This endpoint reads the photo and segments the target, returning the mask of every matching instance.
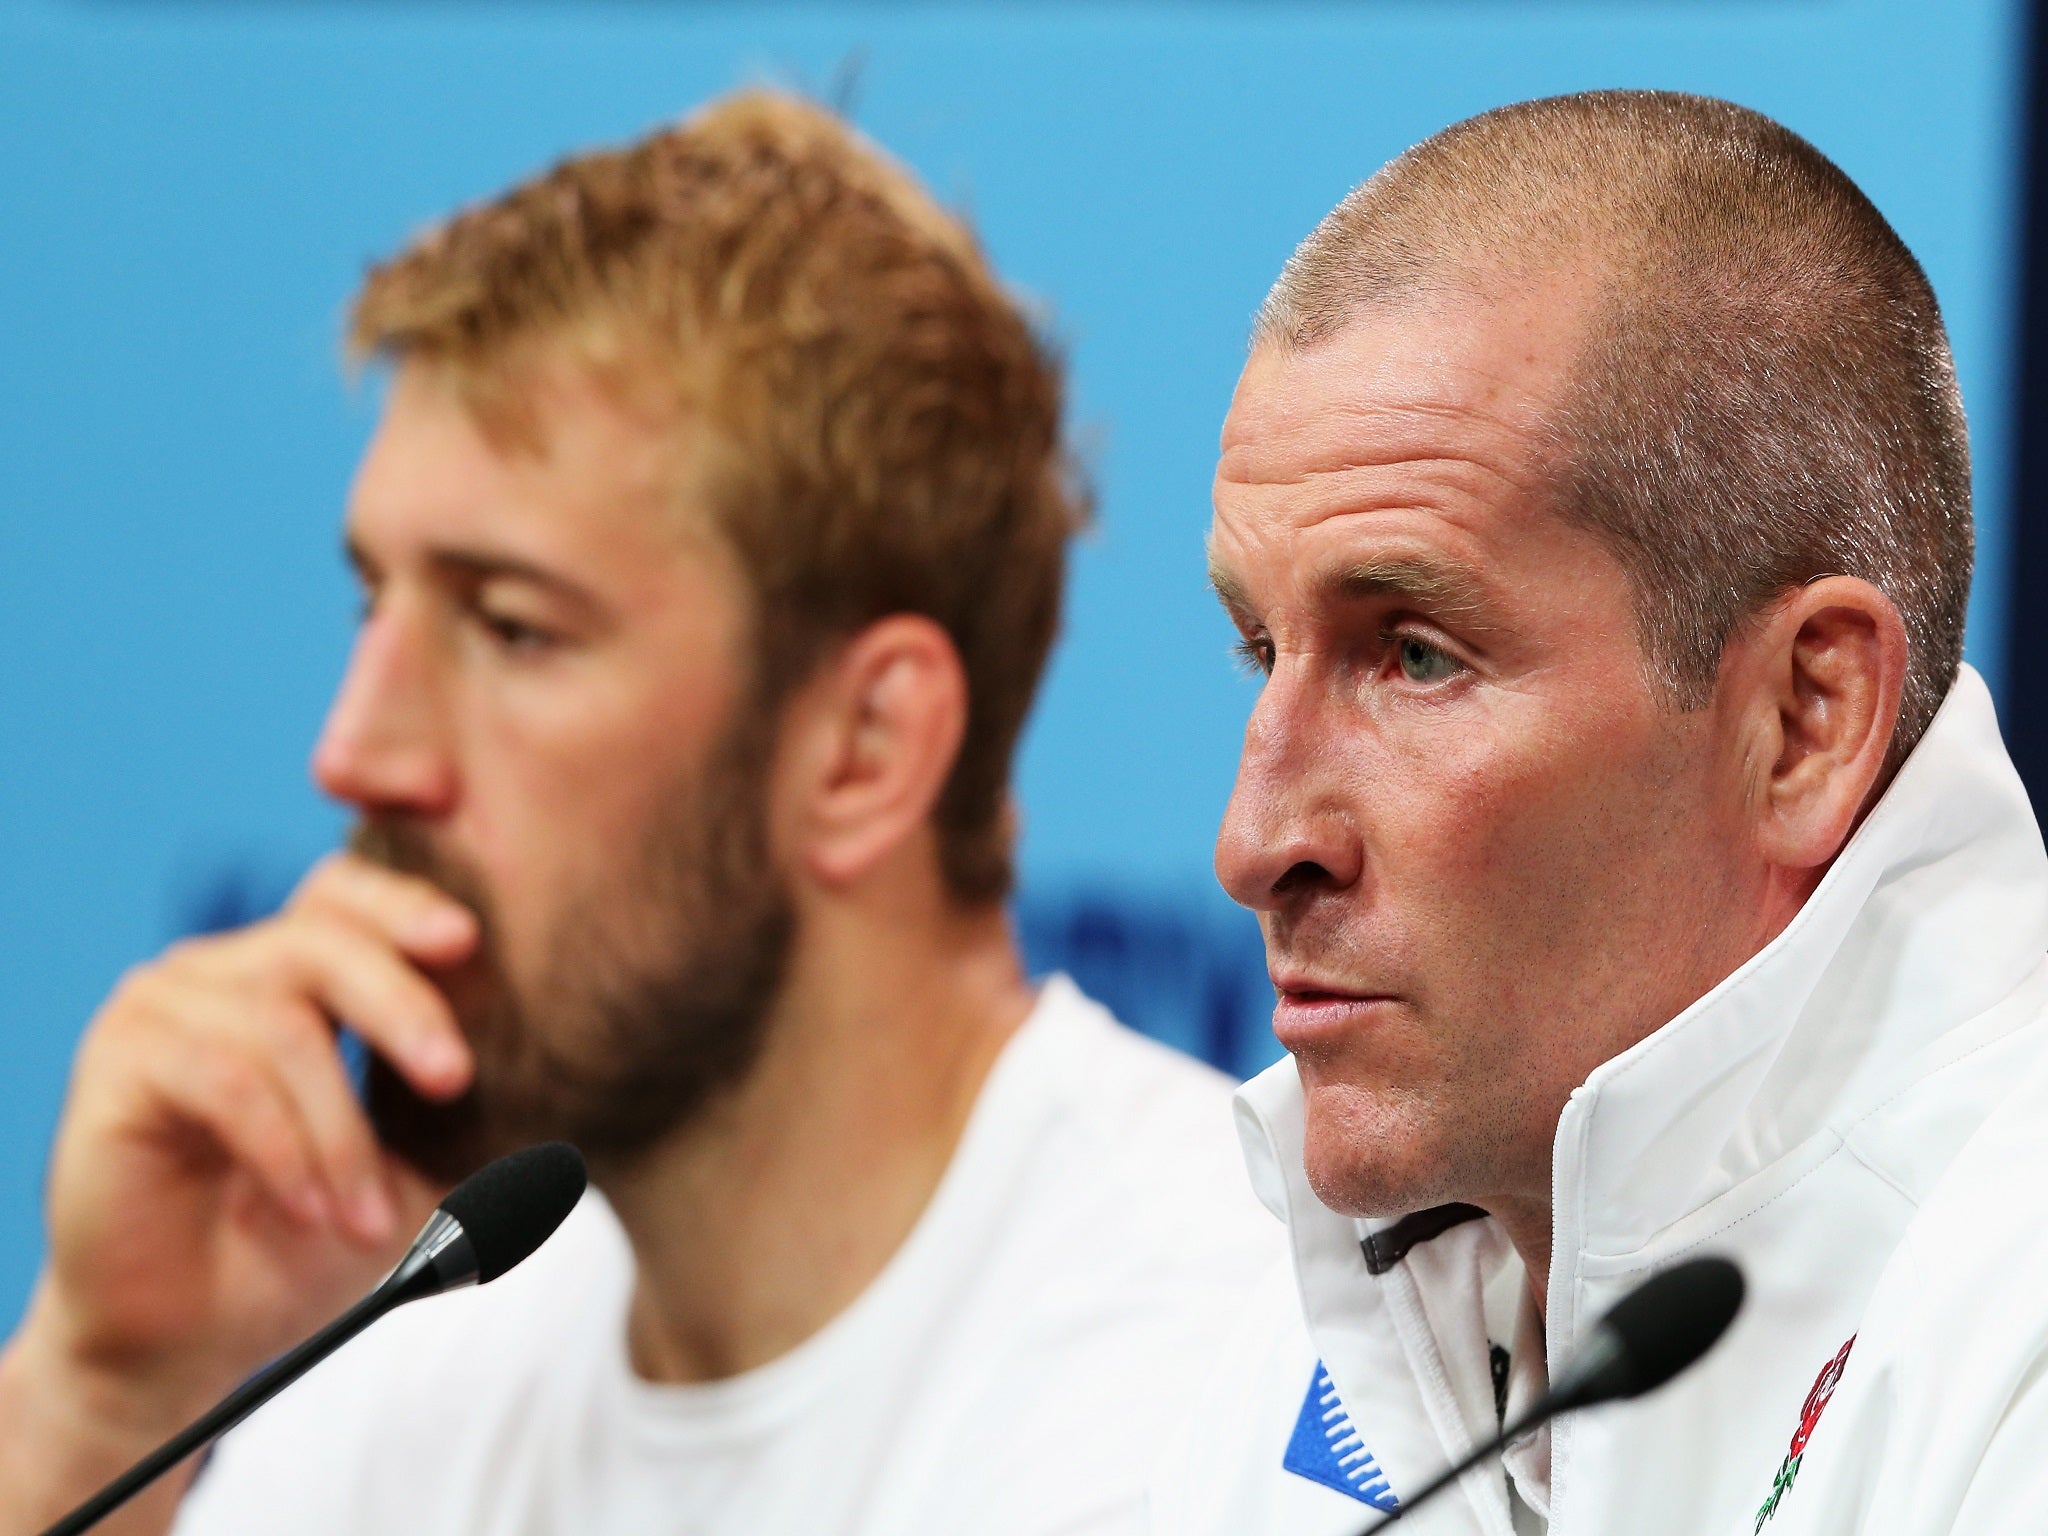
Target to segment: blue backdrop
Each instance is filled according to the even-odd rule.
[[[353,600],[336,551],[340,499],[374,402],[342,386],[333,359],[338,316],[362,264],[426,220],[579,145],[627,136],[729,86],[767,78],[829,94],[851,76],[858,119],[975,217],[1005,273],[1040,299],[1073,359],[1077,420],[1102,489],[1102,525],[1079,556],[1068,631],[1024,754],[1024,932],[1038,962],[1068,964],[1140,1024],[1247,1070],[1269,1054],[1255,932],[1214,893],[1207,860],[1249,698],[1202,580],[1201,542],[1214,445],[1252,309],[1291,246],[1344,191],[1395,151],[1449,121],[1508,99],[1600,85],[1653,85],[1722,93],[1776,115],[1820,144],[1870,191],[1926,263],[1947,309],[1976,430],[1982,552],[1970,655],[2000,683],[2008,315],[2017,162],[2018,13],[2006,0],[1695,3],[927,4],[588,6],[0,3],[0,998],[0,1324],[19,1307],[37,1260],[42,1163],[75,1034],[119,972],[179,930],[259,909],[333,838],[339,822],[308,787],[303,761],[345,652]]]

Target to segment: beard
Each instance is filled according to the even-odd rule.
[[[766,790],[770,711],[730,727],[692,784],[676,795],[605,875],[558,899],[536,968],[524,974],[504,952],[495,901],[474,867],[439,845],[416,818],[368,816],[350,834],[351,850],[385,867],[424,878],[473,909],[479,921],[480,943],[466,962],[434,973],[475,1056],[473,1084],[453,1101],[428,1101],[373,1054],[365,1087],[368,1112],[381,1142],[431,1179],[454,1184],[497,1156],[544,1139],[569,1140],[595,1164],[626,1165],[696,1121],[713,1101],[745,1079],[762,1050],[767,1018],[786,974],[795,927],[793,903],[768,850]]]

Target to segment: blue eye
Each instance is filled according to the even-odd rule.
[[[1443,682],[1463,670],[1463,664],[1447,652],[1412,635],[1396,636],[1396,655],[1403,676],[1410,682],[1427,685]]]

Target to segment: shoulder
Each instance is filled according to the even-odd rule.
[[[1323,1399],[1334,1400],[1301,1316],[1291,1264],[1282,1263],[1269,1270],[1249,1297],[1237,1326],[1217,1345],[1210,1368],[1173,1432],[1164,1437],[1148,1491],[1145,1530],[1149,1536],[1347,1536],[1377,1516],[1372,1506],[1335,1487],[1345,1468],[1314,1432],[1324,1426]],[[1308,1419],[1307,1445],[1301,1445],[1303,1420]],[[1320,1377],[1325,1390],[1320,1396],[1312,1390]]]
[[[1136,1174],[1220,1174],[1234,1187],[1245,1188],[1247,1182],[1231,1109],[1236,1083],[1214,1068],[1128,1028],[1062,975],[1045,981],[1040,1002],[1017,1045],[1019,1055],[1032,1058],[1027,1070],[1076,1133],[1114,1141],[1114,1161]]]
[[[1285,1231],[1253,1197],[1236,1140],[1228,1078],[1124,1027],[1062,978],[1054,978],[991,1079],[955,1168],[954,1209],[972,1206],[975,1278],[952,1330],[952,1352],[972,1365],[958,1395],[948,1454],[978,1469],[973,1509],[948,1507],[930,1528],[1017,1531],[1120,1529],[1135,1517],[1149,1470],[1267,1271],[1285,1262]]]
[[[1864,1333],[1902,1356],[1941,1365],[1928,1389],[1967,1393],[1973,1385],[1972,1370],[2033,1376],[2048,1368],[2048,1295],[2039,1282],[2048,1269],[2048,1060],[2037,1048],[2031,1061],[2010,1063],[2016,1075],[2011,1090],[1961,1147],[1916,1211],[1878,1289]]]
[[[1894,1080],[1877,1088],[1874,1102],[1838,1129],[1853,1155],[1917,1207],[1969,1196],[1968,1149],[2013,1120],[2005,1105],[2025,1106],[2030,1091],[2041,1101],[2044,1090],[2030,1087],[2048,1071],[2048,960],[2019,987],[1967,1024],[1949,1031],[1896,1068]],[[2048,1127],[2022,1106],[2019,1112],[2020,1145],[2008,1147],[2006,1156],[2031,1144],[2036,1163],[2048,1157]]]
[[[1186,1278],[1207,1268],[1218,1281],[1241,1285],[1284,1250],[1285,1231],[1258,1202],[1251,1188],[1233,1112],[1234,1082],[1212,1068],[1126,1027],[1062,976],[1046,981],[1039,1005],[984,1091],[994,1115],[1026,1142],[1034,1189],[1019,1191],[1020,1202],[1048,1225],[1091,1240],[1103,1262],[1158,1264]]]
[[[542,1432],[536,1418],[573,1410],[615,1344],[631,1283],[631,1256],[609,1207],[593,1192],[527,1263],[493,1283],[412,1304],[383,1319],[256,1413],[220,1442],[181,1508],[178,1536],[207,1536],[268,1526],[313,1536],[391,1527],[380,1520],[423,1518],[428,1507],[415,1503],[431,1487],[440,1498],[466,1498],[505,1450]]]
[[[2048,1493],[2048,1467],[2037,1451],[2048,1426],[2048,1296],[2039,1279],[2048,1269],[2048,1060],[2023,1061],[2006,1052],[2009,1090],[1933,1181],[1886,1266],[1851,1342],[1833,1401],[1813,1432],[1809,1456],[1817,1508],[1832,1501],[1822,1490],[1839,1486],[1842,1500],[1889,1509],[1896,1530],[1914,1535],[1961,1528],[2002,1530],[2018,1510],[2030,1530]]]

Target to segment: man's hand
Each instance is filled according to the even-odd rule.
[[[376,1144],[334,1045],[341,1019],[425,1096],[451,1098],[468,1084],[473,1062],[446,999],[422,971],[462,961],[478,941],[475,916],[433,885],[339,854],[316,866],[280,915],[236,933],[184,942],[124,979],[84,1035],[54,1153],[48,1190],[49,1256],[23,1325],[0,1359],[0,1536],[33,1532],[231,1387],[242,1376],[344,1307],[394,1262],[440,1194]],[[170,1509],[161,1499],[136,1528],[161,1529]]]

